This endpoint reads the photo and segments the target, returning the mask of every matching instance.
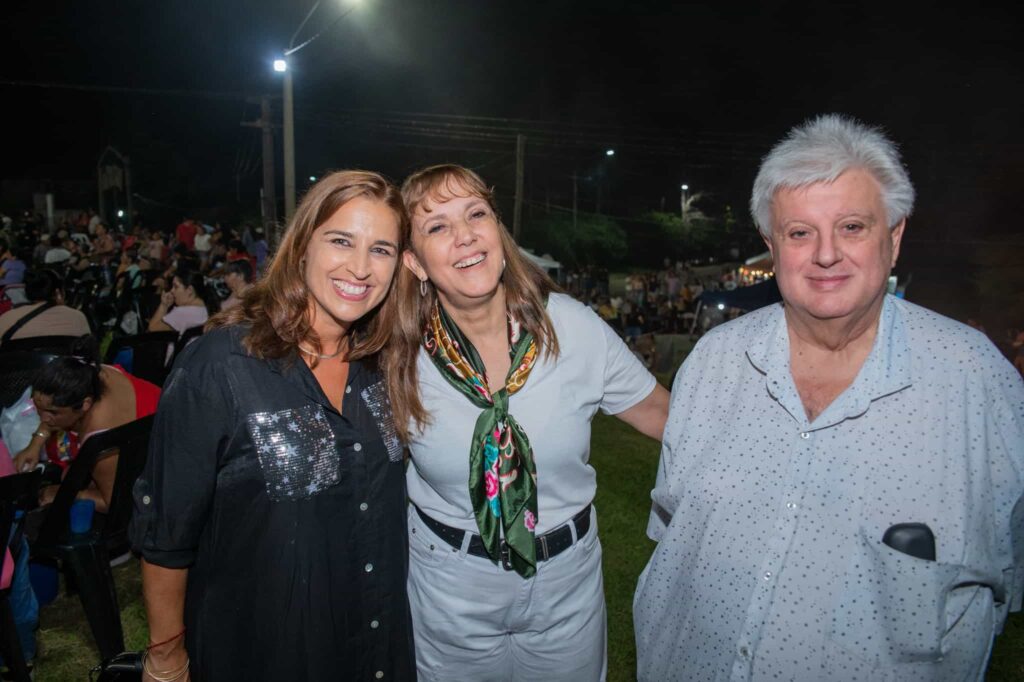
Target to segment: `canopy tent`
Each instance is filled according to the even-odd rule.
[[[699,298],[702,305],[708,306],[721,304],[728,308],[737,308],[747,312],[763,307],[782,300],[775,277],[773,277],[756,284],[736,288],[732,290],[708,291],[702,292]]]
[[[539,256],[521,247],[520,246],[520,251],[526,258],[546,271],[549,270],[561,270],[561,263],[551,258],[549,255]]]

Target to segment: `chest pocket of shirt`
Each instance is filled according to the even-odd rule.
[[[340,482],[339,456],[335,437],[322,406],[308,405],[301,408],[249,414],[246,418],[247,429],[252,437],[269,498],[273,501],[296,500],[310,497]]]
[[[977,591],[979,586],[954,588],[964,568],[957,565],[920,559],[907,555],[870,538],[862,528],[852,558],[838,592],[838,599],[833,613],[826,664],[835,679],[866,676],[879,679],[925,676],[929,679],[944,668],[943,658],[953,631],[974,626],[970,600],[950,599],[951,595],[963,589]]]

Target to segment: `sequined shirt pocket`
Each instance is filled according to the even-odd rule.
[[[361,393],[361,397],[373,416],[376,422],[383,441],[388,453],[390,461],[395,462],[402,460],[403,449],[396,430],[390,403],[384,382],[380,381],[364,389]]]
[[[317,405],[309,405],[301,408],[249,414],[246,418],[247,427],[252,438],[266,485],[267,494],[272,501],[298,500],[310,497],[338,483],[340,479],[339,455],[335,437],[323,408]]]

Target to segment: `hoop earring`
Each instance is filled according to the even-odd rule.
[[[421,297],[426,297],[428,289],[426,279],[420,280],[419,284],[419,288]]]

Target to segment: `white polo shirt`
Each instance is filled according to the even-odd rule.
[[[657,382],[610,327],[588,307],[566,295],[552,293],[546,306],[561,348],[557,359],[541,354],[524,387],[509,398],[509,412],[523,428],[532,446],[537,472],[538,496],[538,535],[563,524],[592,501],[596,490],[596,473],[589,463],[592,418],[599,408],[607,414],[618,414],[637,404],[653,391]],[[481,410],[449,384],[422,348],[418,358],[420,398],[433,419],[422,433],[411,427],[412,464],[406,473],[410,500],[426,513],[447,525],[478,533],[468,490],[469,454],[474,427]]]

